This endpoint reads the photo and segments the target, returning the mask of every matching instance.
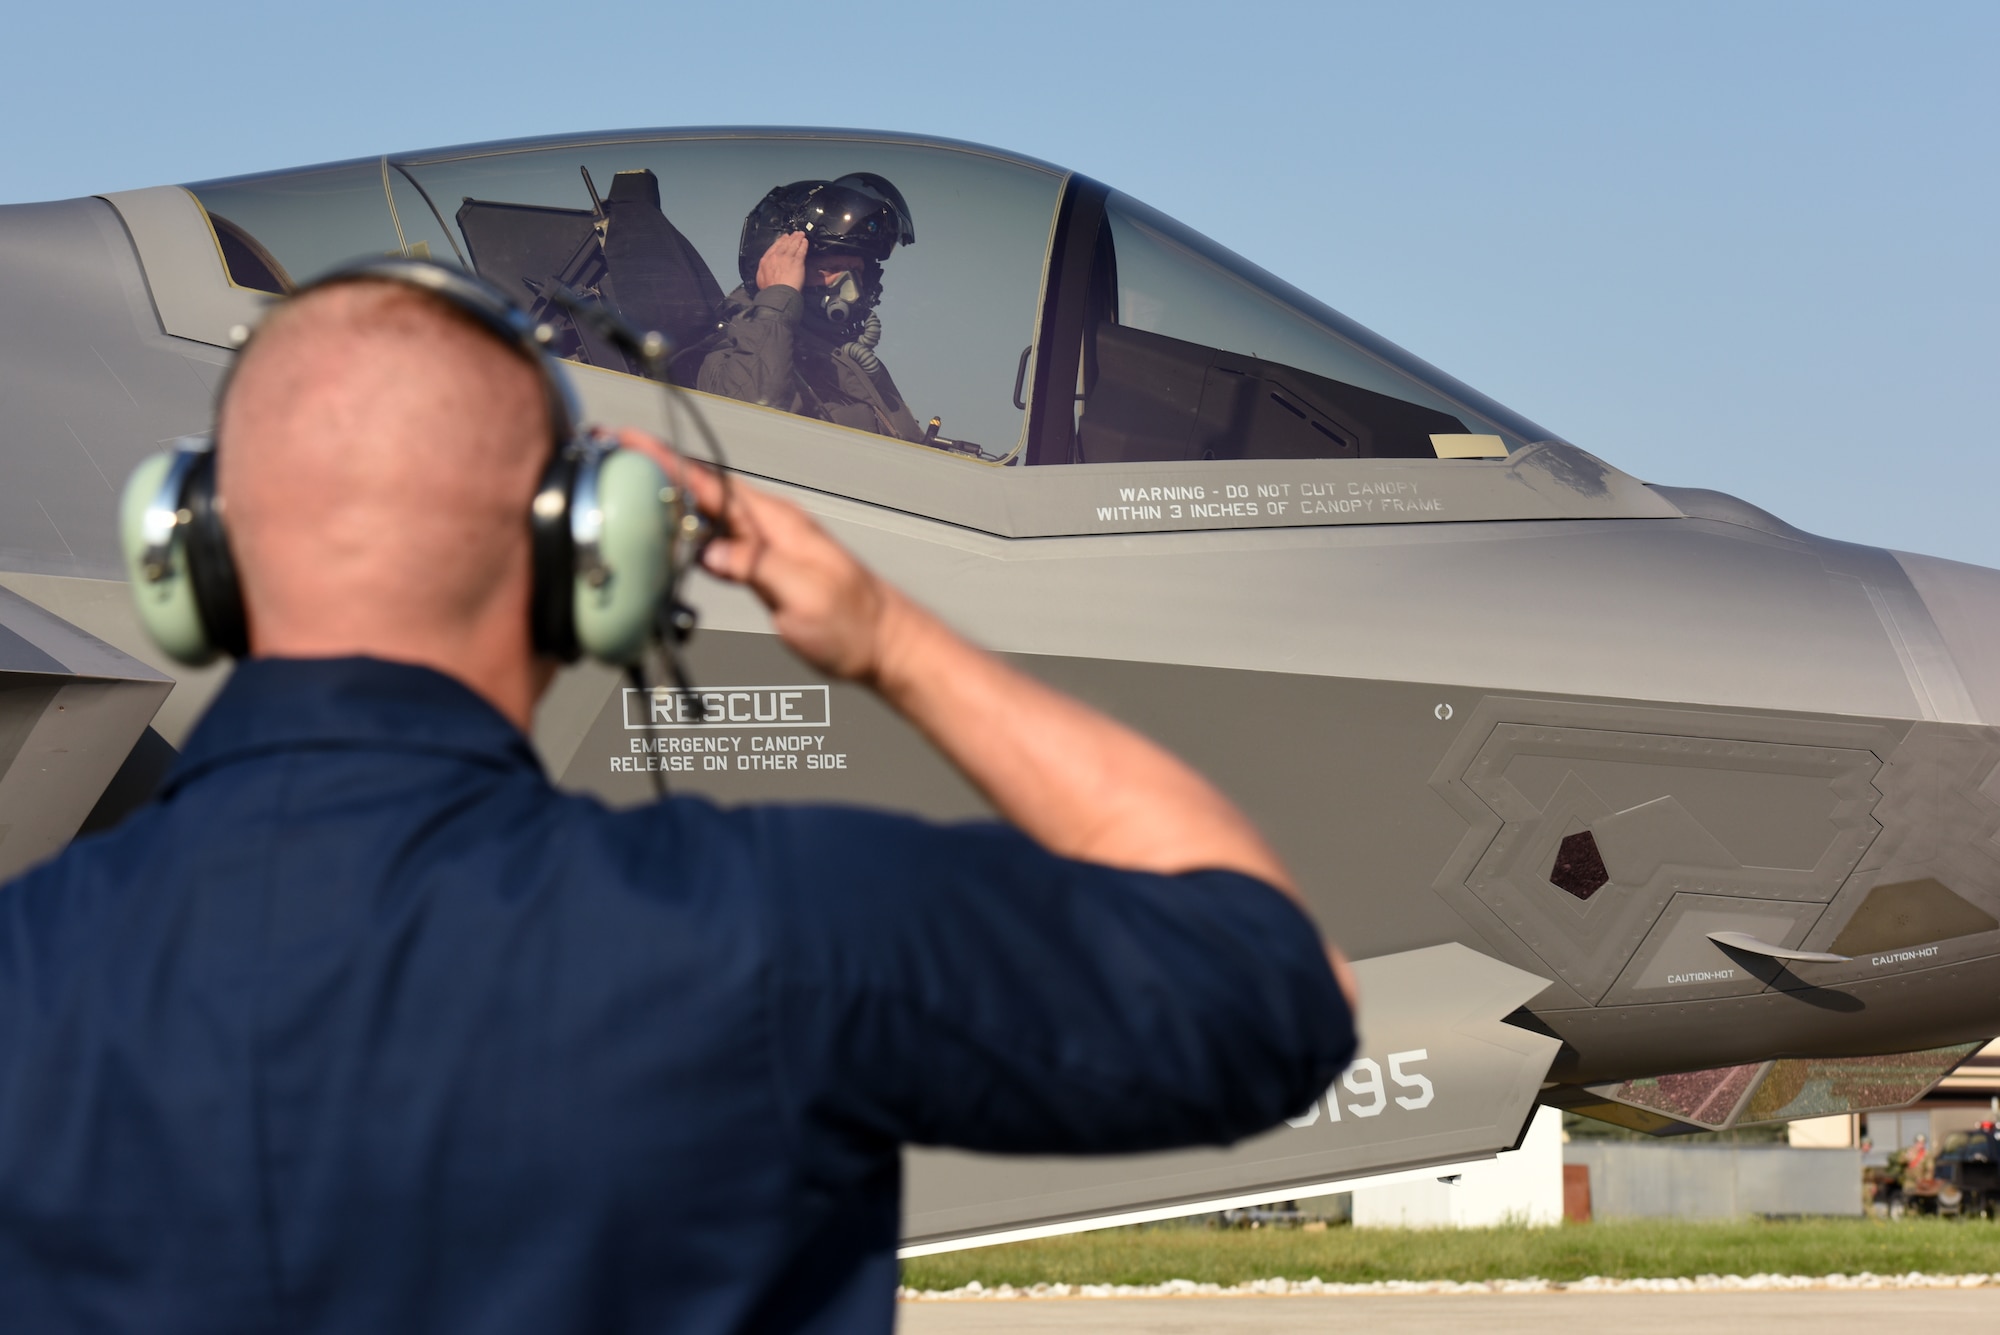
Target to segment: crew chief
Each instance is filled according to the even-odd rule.
[[[531,651],[526,507],[549,451],[540,378],[519,354],[437,299],[398,284],[359,280],[318,288],[276,310],[243,353],[219,417],[219,475],[254,653],[233,671],[152,805],[0,889],[0,1326],[11,1332],[257,1332],[886,1331],[892,1326],[901,1143],[1026,1152],[1101,1152],[1229,1142],[1299,1111],[1346,1065],[1353,1043],[1348,1000],[1285,870],[1243,816],[1191,770],[1146,740],[972,647],[868,570],[789,503],[676,464],[727,535],[707,549],[707,570],[755,591],[787,645],[824,674],[869,686],[966,773],[1005,821],[944,827],[862,809],[716,805],[687,797],[624,812],[552,788],[523,735],[553,668]]]

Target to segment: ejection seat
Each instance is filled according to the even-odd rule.
[[[586,299],[607,302],[637,328],[661,332],[675,351],[670,365],[677,380],[684,378],[714,332],[723,294],[707,263],[663,213],[658,179],[649,168],[616,173],[608,196],[600,198],[586,168],[582,173],[593,204],[590,209],[569,209],[466,198],[455,215],[476,272],[522,302],[535,318],[557,329],[556,354],[594,365],[635,374],[642,370],[587,323],[579,324],[552,296],[558,283]]]
[[[650,168],[616,173],[602,205],[607,224],[602,244],[610,288],[604,295],[636,326],[664,334],[674,350],[672,365],[677,382],[691,383],[693,367],[687,363],[706,353],[715,333],[724,293],[702,256],[663,213],[658,179]]]

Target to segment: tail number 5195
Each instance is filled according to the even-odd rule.
[[[1391,1101],[1381,1064],[1371,1057],[1357,1058],[1328,1091],[1299,1116],[1286,1119],[1288,1125],[1300,1128],[1311,1126],[1321,1120],[1322,1106],[1330,1123],[1343,1121],[1343,1086],[1349,1099],[1345,1104],[1345,1115],[1357,1118],[1371,1118],[1383,1113]],[[1387,1054],[1388,1080],[1405,1092],[1393,1096],[1394,1104],[1412,1112],[1432,1104],[1436,1092],[1429,1078],[1414,1068],[1428,1059],[1428,1049],[1417,1049]]]

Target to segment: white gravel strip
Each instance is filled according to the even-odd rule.
[[[1436,1295],[1573,1292],[1596,1293],[1646,1293],[1834,1290],[1956,1289],[2000,1286],[2000,1273],[1878,1275],[1867,1272],[1854,1275],[1703,1275],[1695,1277],[1618,1279],[1593,1276],[1568,1283],[1534,1278],[1471,1282],[1394,1280],[1363,1283],[1327,1283],[1316,1277],[1298,1282],[1276,1277],[1228,1286],[1177,1279],[1151,1285],[1039,1283],[1025,1288],[1004,1284],[988,1288],[977,1281],[951,1290],[898,1289],[901,1301],[983,1301],[1052,1298],[1123,1298]]]

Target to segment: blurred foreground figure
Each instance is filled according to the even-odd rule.
[[[963,769],[1007,822],[941,827],[878,812],[810,807],[720,808],[689,797],[622,813],[551,788],[523,734],[555,664],[534,648],[529,507],[550,456],[551,403],[532,354],[411,283],[364,277],[324,283],[275,311],[243,353],[219,417],[216,463],[251,651],[211,707],[154,804],[0,889],[0,1330],[27,1332],[889,1331],[893,1320],[900,1144],[911,1141],[997,1151],[1085,1153],[1229,1142],[1298,1112],[1345,1066],[1353,1043],[1349,1001],[1280,864],[1243,817],[1200,778],[1150,743],[970,646],[869,572],[795,507],[682,464],[636,432],[620,439],[675,472],[720,525],[707,568],[756,592],[788,645],[823,674],[869,685]]]

